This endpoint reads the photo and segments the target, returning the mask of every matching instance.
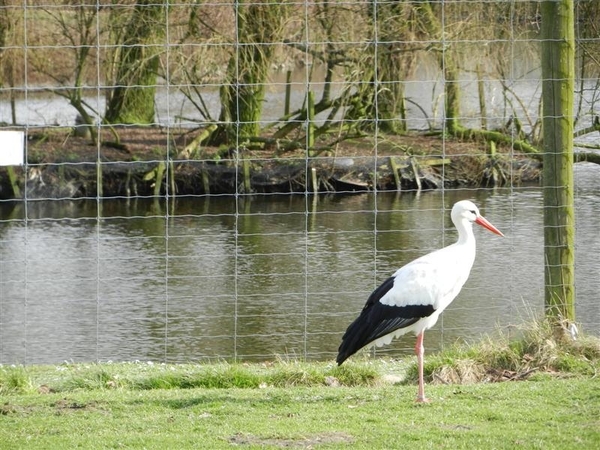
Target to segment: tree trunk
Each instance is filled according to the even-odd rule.
[[[573,0],[547,0],[542,3],[542,56],[543,136],[544,157],[543,162],[544,206],[545,280],[545,305],[547,315],[555,319],[572,321],[575,317],[574,266],[574,191],[573,168],[573,115],[574,71],[574,7]]]
[[[461,128],[459,117],[460,117],[460,97],[459,74],[459,70],[450,54],[447,54],[441,58],[440,63],[444,71],[445,109],[445,129],[449,134],[453,135],[459,132]]]
[[[460,119],[460,103],[459,68],[452,54],[453,53],[449,43],[443,43],[449,47],[438,49],[438,64],[443,73],[444,79],[444,130],[451,134],[455,134],[461,131]],[[442,41],[444,33],[443,24],[441,20],[437,15],[430,1],[424,1],[418,4],[419,18],[420,22],[429,35],[433,40]]]
[[[155,119],[155,100],[157,73],[159,65],[159,49],[153,46],[164,28],[164,4],[150,0],[138,0],[124,33],[122,42],[117,42],[120,44],[118,60],[116,64],[115,86],[107,102],[107,107],[105,119],[108,123],[119,124],[152,124]]]
[[[14,87],[15,70],[18,63],[18,58],[15,58],[16,52],[9,49],[11,46],[16,47],[20,44],[15,41],[15,30],[18,30],[18,19],[6,0],[0,0],[0,88]],[[9,93],[11,113],[11,125],[17,125],[16,114],[16,98],[15,90],[10,89]]]
[[[410,18],[413,12],[413,4],[401,2],[382,3],[370,1],[367,12],[373,34],[370,38],[374,43],[371,48],[374,53],[365,55],[358,63],[362,76],[357,86],[357,91],[345,115],[346,120],[356,122],[356,128],[363,130],[372,130],[376,127],[385,133],[399,134],[407,132],[404,82],[413,70],[416,57],[415,52],[408,50],[406,43],[414,39],[414,35],[410,30],[413,24]],[[335,24],[336,18],[331,17]]]
[[[235,10],[237,42],[227,68],[227,79],[220,91],[221,102],[220,127],[211,140],[212,144],[235,142],[239,137],[254,137],[259,135],[261,127],[260,122],[264,101],[266,83],[274,49],[272,43],[276,40],[286,16],[287,6],[275,0],[267,0],[262,3],[247,3],[243,0],[237,0],[234,5]]]

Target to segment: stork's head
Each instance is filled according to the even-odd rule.
[[[464,200],[456,203],[454,205],[451,212],[451,217],[454,224],[458,227],[458,224],[466,220],[470,223],[477,223],[497,235],[504,236],[497,228],[481,215],[476,205],[472,202],[468,200]]]

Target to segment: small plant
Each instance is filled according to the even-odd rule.
[[[114,388],[118,386],[118,376],[116,376],[110,372],[107,367],[103,367],[99,365],[92,365],[90,370],[79,371],[75,372],[71,378],[67,380],[60,390],[70,391],[77,390],[90,390],[110,388]]]
[[[33,384],[29,375],[25,368],[21,366],[12,366],[10,367],[4,367],[0,368],[0,394],[19,393],[25,393],[33,389]]]
[[[341,385],[348,386],[353,386],[370,385],[376,382],[381,376],[378,369],[372,365],[364,364],[356,364],[337,366],[331,370],[331,375],[337,379]]]

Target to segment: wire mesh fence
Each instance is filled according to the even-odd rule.
[[[0,3],[0,140],[0,363],[50,363],[64,361],[146,360],[177,362],[211,359],[262,360],[279,356],[327,360],[335,355],[342,333],[361,308],[372,289],[404,263],[456,239],[448,211],[456,200],[471,198],[506,236],[505,240],[478,233],[478,256],[467,286],[427,338],[426,346],[437,348],[530,320],[543,311],[544,293],[542,199],[539,152],[541,141],[540,1],[309,1],[99,2],[32,1],[26,4],[5,0]],[[598,241],[593,225],[600,215],[600,173],[596,163],[576,165],[576,264],[577,318],[587,333],[600,330]],[[575,106],[576,147],[590,161],[598,157],[600,6],[597,1],[576,1],[577,74]],[[393,355],[411,350],[411,338],[376,352]]]

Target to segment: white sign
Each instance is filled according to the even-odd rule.
[[[0,131],[0,166],[12,166],[16,165],[19,166],[24,164],[24,131],[2,130],[4,131]]]

